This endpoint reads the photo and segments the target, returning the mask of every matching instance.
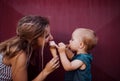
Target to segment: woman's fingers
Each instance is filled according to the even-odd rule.
[[[58,60],[53,66],[53,68],[57,69],[60,65]]]
[[[60,66],[59,63],[59,59],[60,58],[56,57],[54,58],[51,60],[50,60],[49,64],[50,62],[51,68],[57,69],[55,68],[58,68]]]
[[[52,58],[53,59],[49,62],[54,63],[56,62],[60,59],[58,57],[56,57]]]

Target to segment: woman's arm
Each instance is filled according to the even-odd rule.
[[[50,47],[50,52],[51,50],[52,57],[59,57],[57,55],[57,51],[55,47]]]
[[[56,48],[58,47],[56,43],[54,41],[50,41],[49,44],[51,53],[53,57],[58,57]]]
[[[42,71],[33,81],[44,81],[46,77],[56,69],[59,67],[59,58],[57,57],[52,58],[48,63],[47,63],[45,67]]]
[[[12,59],[9,61],[11,61],[12,73],[12,77],[13,81],[27,81],[28,80],[27,73],[27,63],[26,65],[27,61],[27,57],[25,53],[21,53],[19,54]],[[52,72],[59,67],[59,58],[57,57],[55,57],[49,61],[46,65],[44,69],[43,69],[41,73],[40,71],[40,74],[32,81],[44,81],[45,78]]]

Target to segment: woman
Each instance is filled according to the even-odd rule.
[[[49,41],[53,39],[53,38],[50,32],[49,22],[47,18],[39,16],[25,16],[18,22],[18,26],[16,32],[17,30],[17,34],[16,36],[1,43],[0,44],[0,81],[27,81],[28,79],[27,71],[27,67],[30,61],[31,55],[33,54],[32,52],[39,47],[43,48],[42,49],[41,53],[43,53],[43,49],[45,44],[49,42]],[[42,81],[52,72],[59,67],[59,62],[57,57],[55,57],[49,61],[46,65],[45,67],[33,81]]]

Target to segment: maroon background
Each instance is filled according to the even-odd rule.
[[[19,19],[25,15],[33,15],[31,14],[37,15],[46,16],[50,19],[51,27],[51,31],[57,43],[61,41],[68,43],[69,40],[71,36],[71,34],[75,28],[80,27],[90,28],[94,30],[97,34],[99,38],[99,41],[97,46],[93,51],[94,58],[93,61],[92,67],[93,81],[120,81],[120,63],[120,38],[119,33],[120,35],[120,1],[118,0],[0,0],[0,41],[6,40],[7,39],[15,35],[16,30],[15,32],[17,22]],[[62,67],[62,66],[46,78],[46,81],[63,81],[64,71]],[[51,59],[51,55],[49,54],[49,50],[46,52],[45,50],[44,57],[44,64]],[[40,63],[42,62],[38,61],[38,64],[42,64]],[[40,59],[36,59],[38,60],[42,60]]]

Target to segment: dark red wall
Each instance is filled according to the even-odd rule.
[[[97,46],[93,51],[94,58],[92,66],[93,81],[120,81],[119,74],[120,76],[120,53],[120,35],[119,37],[120,31],[120,1],[118,0],[0,0],[0,41],[2,41],[11,37],[15,35],[15,30],[17,22],[22,16],[27,15],[37,15],[46,16],[50,19],[51,27],[51,31],[53,35],[56,42],[58,42],[62,41],[66,43],[68,43],[69,40],[72,32],[75,28],[80,27],[90,28],[94,30],[97,34],[99,38],[99,41]],[[64,71],[62,67],[61,65],[61,67],[49,76],[46,80],[51,81],[63,81]],[[45,53],[44,56],[45,64],[50,58],[51,60],[51,55]]]

